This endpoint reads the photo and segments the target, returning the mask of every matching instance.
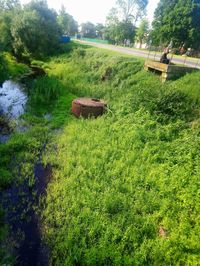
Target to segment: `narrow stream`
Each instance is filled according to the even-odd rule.
[[[35,165],[34,170],[35,182],[34,186],[30,188],[27,180],[22,184],[20,185],[16,183],[10,188],[5,191],[1,200],[3,206],[6,211],[5,219],[6,223],[10,228],[10,238],[14,245],[15,254],[17,258],[15,266],[48,266],[48,251],[47,247],[43,244],[41,239],[40,220],[38,215],[34,208],[38,206],[40,197],[45,194],[46,187],[48,183],[51,176],[51,166],[49,165],[44,168],[42,164],[39,162]]]
[[[0,197],[0,201],[5,211],[5,221],[10,230],[9,240],[13,248],[16,258],[15,266],[48,266],[48,249],[42,242],[40,222],[40,218],[36,210],[39,205],[39,200],[42,195],[45,195],[47,185],[52,174],[52,170],[50,164],[45,167],[41,164],[41,159],[40,157],[34,167],[34,185],[29,187],[28,176],[22,183],[14,182],[11,188],[4,191]],[[12,132],[9,128],[9,123],[13,121],[20,126],[20,116],[26,111],[27,96],[24,87],[19,83],[9,80],[4,83],[0,90],[0,142],[3,143],[7,142],[12,134]],[[19,174],[20,176],[20,169]]]
[[[5,81],[0,89],[0,102],[1,112],[2,112],[7,115],[10,119],[15,118],[17,118],[24,113],[25,109],[24,110],[27,101],[27,97],[24,91],[24,89],[22,85],[11,80],[6,80],[8,81]]]
[[[27,98],[26,94],[22,85],[11,80],[8,80],[3,83],[2,87],[0,87],[0,143],[4,143],[5,142],[10,138],[12,131],[10,124],[14,123],[19,125],[20,127],[20,121],[19,117],[25,112],[25,107],[27,102]]]

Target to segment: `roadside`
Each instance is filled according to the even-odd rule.
[[[161,52],[157,52],[151,51],[151,52],[143,50],[136,49],[134,48],[130,48],[108,44],[103,44],[92,42],[79,40],[75,40],[75,41],[80,43],[90,45],[99,48],[110,50],[118,52],[125,54],[149,59],[154,60],[159,60],[161,55]],[[189,58],[184,56],[180,56],[169,54],[168,58],[171,59],[171,62],[177,64],[195,68],[200,69],[200,60],[195,58]]]

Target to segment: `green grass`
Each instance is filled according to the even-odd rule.
[[[143,61],[132,58],[98,50],[93,48],[74,51],[70,58],[66,57],[54,58],[49,63],[49,74],[58,78],[71,93],[78,96],[86,96],[103,98],[109,105],[109,112],[102,117],[94,120],[72,119],[64,126],[64,130],[59,135],[54,137],[53,143],[49,145],[44,161],[54,166],[54,177],[48,188],[47,196],[44,200],[43,226],[44,236],[51,250],[50,265],[198,265],[200,258],[199,232],[200,226],[198,217],[200,209],[198,201],[200,176],[199,171],[199,96],[197,86],[200,79],[199,73],[190,74],[176,81],[161,84],[159,77],[143,71]]]
[[[1,53],[0,56],[0,83],[3,83],[6,79],[10,79],[10,78],[14,79],[27,72],[28,72],[28,67],[25,65],[21,63],[17,63],[15,58],[13,57],[8,53]]]
[[[161,265],[198,265],[200,258],[199,233],[200,229],[199,216],[199,185],[200,181],[199,164],[199,150],[200,146],[199,133],[200,126],[199,115],[200,96],[198,90],[200,75],[197,71],[178,80],[162,84],[158,76],[143,70],[143,60],[103,50],[80,45],[70,53],[53,57],[45,62],[34,61],[33,64],[43,66],[49,75],[27,84],[29,98],[27,113],[22,117],[30,130],[22,134],[14,134],[9,142],[0,146],[0,168],[5,180],[9,183],[17,177],[16,166],[21,165],[23,180],[28,172],[31,179],[34,163],[41,152],[44,143],[48,143],[43,159],[45,164],[51,163],[53,167],[53,176],[47,191],[47,196],[41,199],[43,237],[50,249],[50,265]],[[104,99],[108,104],[108,113],[97,119],[77,119],[71,115],[71,101],[77,97],[92,97]],[[15,160],[13,164],[13,154],[15,154]]]

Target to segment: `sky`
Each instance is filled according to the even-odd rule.
[[[115,4],[116,0],[47,0],[49,7],[56,9],[58,11],[60,8],[62,4],[66,7],[66,11],[73,16],[76,21],[80,24],[89,21],[96,24],[97,23],[105,23],[106,17],[110,9],[115,6]],[[153,14],[156,7],[159,1],[160,0],[149,0],[149,3],[147,9],[147,17],[151,23],[153,18]],[[29,0],[21,0],[21,4],[29,2]]]

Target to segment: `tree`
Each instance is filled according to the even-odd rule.
[[[112,42],[118,42],[117,33],[117,27],[119,23],[118,14],[118,12],[116,8],[112,8],[109,13],[106,19],[105,37],[108,40]]]
[[[128,39],[131,41],[133,41],[135,34],[135,27],[131,21],[127,20],[120,20],[118,15],[118,11],[116,8],[112,8],[109,13],[106,20],[105,37],[107,39],[111,41],[112,42],[119,43],[123,43],[126,38],[126,40]]]
[[[141,18],[145,12],[146,7],[148,3],[148,0],[117,0],[117,8],[122,17],[122,20],[127,21],[125,22],[130,21],[134,23],[134,26],[140,17]]]
[[[153,25],[152,37],[155,44],[161,44],[166,45],[171,39],[174,45],[178,47],[183,44],[188,47],[191,46],[196,49],[199,48],[200,38],[200,0],[161,0],[155,12],[154,18]]]
[[[0,0],[0,11],[1,13],[7,11],[13,10],[14,9],[19,8],[21,7],[20,2],[19,0]]]
[[[105,26],[103,24],[99,23],[98,23],[95,28],[96,28],[96,34],[97,38],[101,39],[105,38],[104,37]]]
[[[143,19],[140,24],[137,30],[136,31],[136,39],[140,44],[140,49],[142,45],[142,44],[148,40],[149,28],[149,23],[147,19]]]
[[[15,16],[16,13],[20,11],[21,8],[20,3],[18,0],[0,0],[0,50],[8,51],[12,51],[12,47],[13,39],[11,33],[11,27],[12,21]]]
[[[200,49],[200,1],[198,0],[194,0],[192,12],[191,16],[192,18],[192,24],[191,22],[192,27],[189,33],[189,36],[191,44],[194,49]]]
[[[51,53],[58,49],[59,39],[61,32],[60,28],[57,23],[57,15],[55,11],[48,8],[47,1],[33,1],[26,5],[25,5],[23,10],[17,14],[12,22],[11,29],[12,36],[14,40],[13,45],[14,50],[17,56],[22,56],[23,54],[30,55],[34,57],[42,57]]]
[[[127,40],[133,41],[133,40],[135,36],[135,25],[139,18],[140,18],[144,15],[146,7],[148,3],[148,0],[117,0],[116,5],[116,7],[112,8],[109,13],[107,17],[106,24],[105,36],[110,40],[114,42],[124,42],[125,38]]]
[[[85,22],[87,23],[82,23],[81,26],[81,33],[83,37],[90,38],[95,38],[96,36],[96,28],[94,24],[90,22]]]
[[[12,19],[12,18],[9,13],[5,13],[1,15],[0,20],[0,50],[5,51],[11,51],[12,49],[12,38],[10,28],[11,23]]]
[[[131,22],[120,21],[116,24],[112,25],[106,27],[105,34],[105,38],[111,41],[111,42],[120,43],[124,43],[124,40],[128,40],[133,41],[135,34],[135,28]]]
[[[74,20],[73,16],[72,16],[66,12],[65,7],[62,5],[61,9],[58,16],[58,23],[60,26],[62,30],[62,34],[66,34],[72,36],[78,33],[78,23]]]

